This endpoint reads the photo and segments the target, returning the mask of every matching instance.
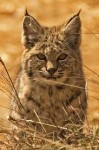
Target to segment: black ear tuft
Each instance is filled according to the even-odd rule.
[[[81,12],[81,8],[77,13],[77,15],[76,13],[73,17],[72,16],[66,24],[67,26],[74,18],[79,17],[79,16]]]
[[[27,10],[27,8],[26,6],[25,12],[25,16],[29,16],[29,14]]]
[[[81,12],[81,8],[76,15],[79,16]]]

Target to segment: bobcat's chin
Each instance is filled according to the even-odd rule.
[[[42,79],[39,81],[42,81],[38,83],[40,83],[44,85],[44,84],[51,85],[60,85],[64,84],[67,79],[68,78],[64,78],[64,76],[48,76],[50,77],[46,76],[42,76]]]
[[[46,79],[51,80],[56,80],[63,77],[64,76],[63,73],[59,74],[58,73],[52,74],[47,73],[49,72],[42,72],[41,70],[40,75],[40,76]]]

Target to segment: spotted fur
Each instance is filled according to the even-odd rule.
[[[86,99],[85,88],[85,80],[83,71],[82,67],[82,63],[80,51],[79,47],[81,42],[81,23],[79,13],[73,16],[68,22],[63,24],[60,26],[44,27],[37,22],[33,17],[26,13],[23,23],[23,28],[22,41],[25,48],[22,56],[21,67],[20,71],[17,77],[15,85],[20,101],[23,106],[23,109],[18,102],[14,99],[11,107],[16,111],[11,111],[11,116],[16,118],[20,118],[31,119],[35,121],[39,121],[35,113],[36,112],[42,122],[51,124],[59,126],[63,126],[66,124],[71,122],[77,124],[83,124],[85,118],[87,105]],[[48,130],[50,130],[50,126]]]

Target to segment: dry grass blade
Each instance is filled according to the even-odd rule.
[[[45,133],[47,133],[40,119],[35,110],[34,111],[34,112],[36,116],[42,127]]]
[[[19,106],[19,103],[22,108],[24,112],[25,110],[23,106],[20,101],[18,94],[15,88],[12,80],[6,67],[2,59],[1,58],[0,56],[0,61],[5,70],[9,80],[11,84],[12,88],[13,89],[16,96],[16,100]]]
[[[89,81],[90,81],[98,85],[99,85],[99,81],[97,81],[94,79],[89,79]]]
[[[68,54],[68,56],[72,57],[73,59],[77,61],[80,65],[84,67],[90,71],[95,75],[98,77],[99,77],[99,74],[98,74],[87,66],[83,64],[78,60],[72,56]]]
[[[52,81],[45,79],[35,78],[34,81],[43,82],[45,82],[50,85],[51,84],[52,85],[56,85],[57,84],[67,86],[76,88],[84,90],[86,90],[86,88],[81,86],[77,86],[72,84],[68,84],[56,81],[52,80],[54,81]],[[95,89],[88,88],[88,91],[90,91],[94,92],[99,93],[99,91],[93,90]]]

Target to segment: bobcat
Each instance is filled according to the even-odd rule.
[[[33,17],[29,15],[27,11],[26,11],[23,23],[23,28],[22,41],[25,49],[23,53],[21,63],[21,67],[15,83],[15,87],[19,97],[21,104],[14,98],[12,103],[12,107],[13,111],[11,111],[11,116],[15,118],[19,118],[30,119],[34,121],[38,121],[38,116],[41,122],[59,126],[64,126],[69,123],[78,124],[83,124],[85,118],[87,105],[85,89],[85,79],[82,67],[82,61],[80,51],[79,49],[81,41],[81,23],[79,15],[79,12],[71,18],[65,23],[59,26],[45,27],[39,24]],[[49,127],[48,130],[49,132],[51,127]]]

